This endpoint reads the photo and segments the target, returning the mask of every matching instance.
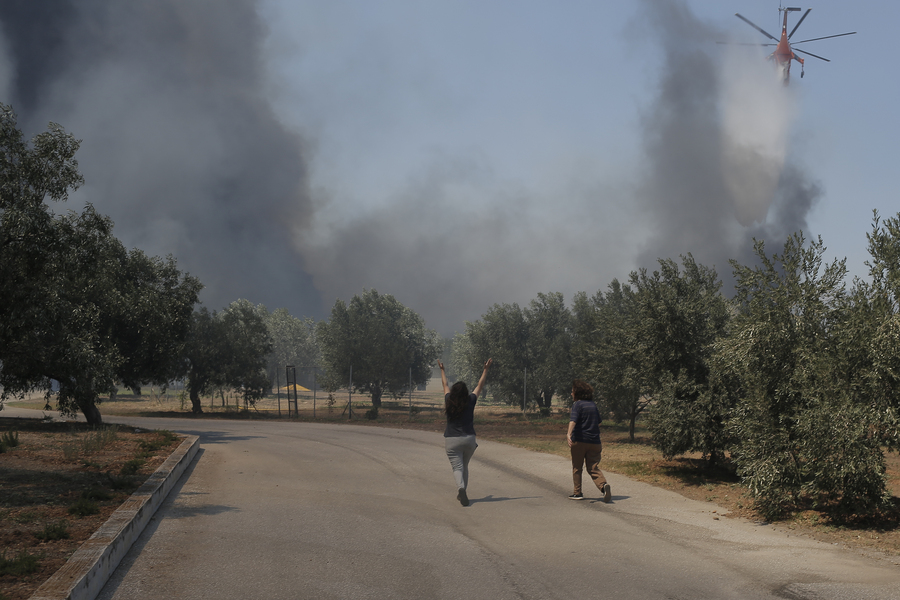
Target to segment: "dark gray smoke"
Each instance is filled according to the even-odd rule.
[[[4,0],[0,5],[0,100],[13,106],[28,134],[44,129],[49,121],[57,122],[83,141],[78,159],[87,184],[68,204],[78,211],[82,202],[90,202],[116,222],[115,233],[124,243],[157,255],[174,254],[181,268],[199,277],[206,287],[200,298],[215,310],[238,298],[289,309],[297,315],[323,316],[321,301],[293,248],[288,224],[309,220],[311,210],[307,189],[307,163],[303,142],[279,123],[265,96],[262,48],[266,33],[253,0],[188,1],[176,0],[41,0]]]
[[[728,75],[723,68],[729,48],[714,44],[728,37],[695,17],[682,0],[644,0],[641,13],[651,35],[659,40],[662,60],[661,74],[655,98],[643,118],[646,170],[638,195],[654,230],[640,254],[639,263],[652,271],[658,258],[675,258],[689,252],[701,263],[715,268],[726,284],[732,280],[729,258],[744,264],[754,264],[752,238],[767,240],[767,250],[779,250],[789,234],[806,229],[806,216],[822,191],[808,179],[801,167],[784,158],[792,95],[775,80],[774,69],[762,62],[762,56],[750,56],[751,62],[737,63]],[[759,137],[755,129],[776,123],[776,127],[761,153],[732,136]],[[741,85],[740,91],[758,95],[749,103],[726,93],[727,84]],[[750,80],[761,64],[768,80]],[[744,101],[737,111],[724,103]],[[726,115],[731,118],[731,129],[726,129]],[[744,154],[735,158],[735,150]]]

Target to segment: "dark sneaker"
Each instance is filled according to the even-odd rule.
[[[606,503],[611,503],[611,491],[610,486],[607,482],[603,487],[602,491],[603,495],[602,501]]]
[[[571,500],[583,500],[584,498],[583,494],[579,493],[574,493],[571,495],[567,497]]]
[[[459,489],[457,498],[462,506],[469,506],[469,500],[465,489]]]

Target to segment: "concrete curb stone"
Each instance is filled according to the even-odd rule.
[[[181,444],[141,487],[128,498],[92,536],[79,547],[65,565],[39,587],[29,600],[94,600],[122,559],[195,457],[199,448],[198,435],[180,435],[184,438]]]

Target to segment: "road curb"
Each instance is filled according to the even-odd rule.
[[[94,600],[122,559],[195,457],[199,448],[199,436],[182,434],[184,440],[162,465],[148,478],[146,482],[123,503],[97,531],[79,547],[65,565],[39,587],[29,600]]]

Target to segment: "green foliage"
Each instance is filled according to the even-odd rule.
[[[175,358],[200,286],[199,281],[178,272],[172,259],[149,259],[138,250],[128,251],[112,234],[112,222],[87,205],[82,213],[55,214],[45,200],[62,201],[83,183],[74,156],[80,143],[55,123],[28,144],[24,143],[11,108],[0,104],[0,351],[2,398],[40,388],[49,392],[52,380],[58,381],[58,408],[67,415],[81,411],[90,423],[100,423],[99,394],[109,392],[117,379],[164,379],[174,374]]]
[[[373,406],[380,407],[383,393],[389,393],[395,398],[403,396],[408,390],[411,382],[413,386],[425,383],[430,378],[433,366],[441,352],[440,339],[435,331],[426,329],[424,322],[418,314],[404,306],[391,295],[382,295],[373,289],[353,297],[348,305],[339,299],[333,307],[329,321],[319,323],[316,332],[322,354],[322,362],[325,372],[320,380],[329,392],[350,384],[351,367],[353,389],[371,395]]]
[[[95,501],[80,497],[77,501],[70,505],[67,510],[70,514],[81,517],[97,514],[100,512],[99,507]]]
[[[654,404],[648,423],[653,436],[653,443],[667,458],[697,450],[714,463],[723,455],[730,442],[726,426],[727,417],[735,398],[724,386],[717,385],[712,370],[714,343],[723,335],[728,319],[728,306],[720,292],[721,284],[715,270],[696,263],[689,253],[682,257],[682,271],[673,260],[659,260],[660,269],[649,274],[645,269],[631,274],[637,317],[636,349],[640,353],[643,394],[653,398]]]
[[[575,325],[575,339],[573,343],[573,368],[581,377],[595,387],[595,397],[602,414],[611,413],[617,422],[628,421],[630,439],[634,441],[637,416],[646,409],[650,402],[650,397],[646,392],[644,357],[638,342],[638,306],[632,288],[613,279],[606,294],[599,292],[589,299],[585,293],[576,294],[573,306]]]
[[[39,557],[29,554],[24,549],[20,553],[12,558],[7,558],[5,550],[0,555],[0,576],[9,575],[16,577],[20,577],[34,573],[39,569]]]
[[[483,370],[483,364],[489,356],[485,354],[477,354],[473,345],[471,331],[478,323],[466,323],[466,333],[457,333],[452,340],[450,354],[450,365],[445,364],[445,373],[451,386],[455,381],[463,381],[474,387]],[[479,348],[478,352],[489,352],[488,348]],[[491,389],[491,380],[486,385]],[[482,355],[485,360],[477,361]]]
[[[300,319],[293,316],[283,307],[269,313],[264,305],[258,305],[257,310],[264,321],[272,344],[272,349],[267,358],[266,372],[270,385],[286,385],[285,367],[290,364],[296,368],[297,383],[311,389],[316,384],[317,368],[320,362],[320,354],[315,334],[315,323],[311,318]]]
[[[34,522],[38,520],[40,516],[37,512],[33,511],[23,511],[17,515],[13,518],[14,522],[21,524],[25,524]]]
[[[471,388],[475,385],[487,358],[494,358],[487,385],[493,397],[508,404],[521,407],[524,393],[527,407],[550,408],[554,394],[565,398],[571,389],[573,374],[571,365],[572,317],[560,293],[540,294],[525,309],[513,304],[493,305],[482,317],[480,321],[466,323],[466,333],[454,338],[453,369]]]
[[[99,501],[106,501],[111,499],[112,495],[104,489],[100,487],[93,487],[81,492],[81,498],[88,500]]]
[[[7,431],[0,435],[0,444],[9,448],[17,447],[19,445],[18,430],[10,430],[12,431]]]
[[[138,458],[128,460],[124,463],[120,471],[120,475],[124,477],[135,475],[146,462],[144,459]]]
[[[178,435],[166,430],[157,430],[158,438],[151,440],[143,440],[139,442],[139,446],[145,453],[152,453],[171,444],[174,441],[178,439]]]
[[[68,521],[62,520],[55,523],[50,523],[46,524],[43,530],[35,534],[36,538],[43,541],[49,541],[65,539],[69,539],[70,535],[68,528]]]
[[[18,432],[16,429],[11,431],[7,431],[0,435],[0,453],[4,453],[9,449],[19,445]]]
[[[751,269],[734,263],[736,279],[735,315],[729,336],[718,344],[722,371],[738,380],[742,401],[735,411],[729,428],[739,442],[733,455],[742,479],[756,498],[757,506],[764,514],[775,516],[809,503],[826,506],[844,513],[861,513],[881,507],[887,496],[884,459],[877,434],[879,415],[865,389],[866,351],[859,352],[860,334],[871,328],[871,309],[864,293],[847,294],[843,282],[847,270],[842,260],[823,266],[821,240],[807,244],[801,234],[793,236],[785,243],[783,253],[769,258],[761,241],[755,244],[760,266]]]
[[[108,472],[106,475],[110,487],[115,490],[124,491],[129,493],[138,487],[133,477],[126,475],[120,477]]]
[[[265,370],[267,358],[273,348],[266,325],[256,308],[247,300],[237,300],[220,313],[209,312],[205,307],[194,313],[192,328],[185,350],[187,384],[193,412],[202,413],[200,396],[209,394],[218,388],[233,389],[243,395],[245,402],[252,403],[263,397],[271,387]]]

